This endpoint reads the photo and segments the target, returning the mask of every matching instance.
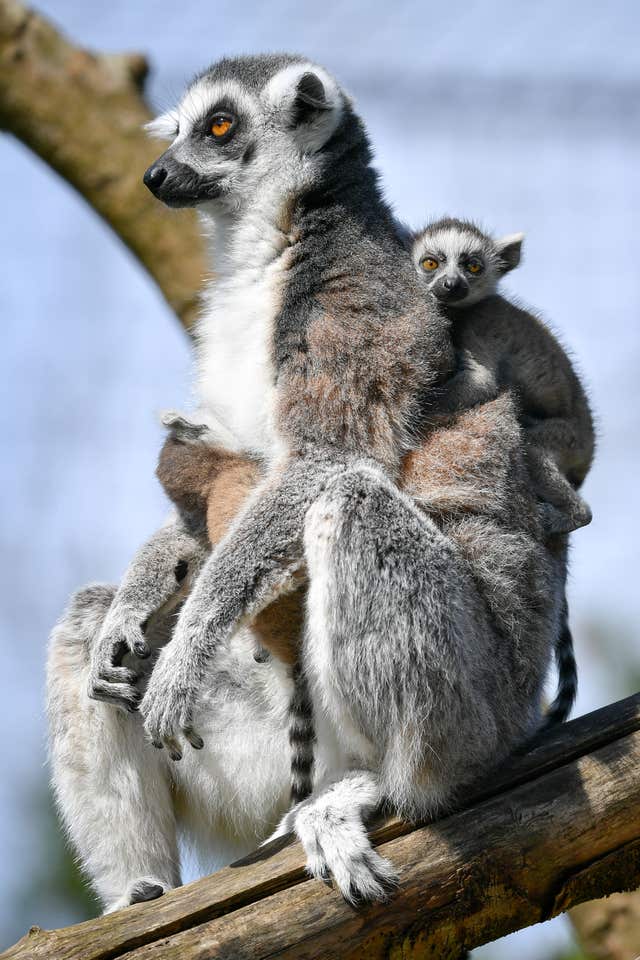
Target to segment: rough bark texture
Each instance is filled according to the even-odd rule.
[[[71,184],[106,221],[152,275],[173,310],[188,328],[193,321],[205,271],[203,246],[193,211],[168,211],[141,186],[142,172],[160,154],[159,146],[148,139],[141,128],[151,115],[141,93],[148,68],[146,59],[139,54],[98,55],[71,45],[48,21],[13,0],[0,0],[0,128],[14,134]]]
[[[458,958],[463,951],[555,915],[586,900],[638,887],[640,876],[640,694],[546,734],[470,794],[467,808],[432,824],[416,828],[393,821],[374,833],[376,845],[401,869],[401,888],[391,903],[357,910],[348,907],[335,892],[305,877],[303,852],[296,843],[261,851],[243,862],[150,902],[66,929],[48,932],[35,928],[3,956],[7,960],[106,960],[112,958],[186,960],[256,960],[276,957],[291,960],[323,960],[327,957],[414,960]]]

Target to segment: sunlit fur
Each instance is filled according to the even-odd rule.
[[[529,735],[539,720],[541,691],[561,608],[559,559],[541,545],[538,517],[529,499],[521,433],[510,392],[486,404],[472,441],[464,413],[439,431],[440,450],[420,416],[426,403],[432,416],[454,364],[447,324],[416,273],[397,225],[381,196],[364,127],[335,83],[301,58],[270,56],[223,60],[196,80],[179,106],[177,139],[163,156],[174,178],[165,188],[166,203],[196,205],[212,231],[219,281],[209,288],[199,332],[198,418],[219,420],[244,453],[260,455],[267,475],[210,557],[179,520],[160,531],[136,556],[107,609],[67,613],[51,642],[49,684],[54,776],[63,819],[108,909],[147,892],[177,882],[171,821],[199,808],[199,798],[218,789],[230,809],[211,825],[211,836],[223,846],[227,829],[245,843],[249,833],[265,833],[287,791],[288,760],[280,665],[230,662],[239,629],[286,589],[305,565],[310,574],[309,628],[302,652],[318,718],[317,793],[293,812],[289,822],[305,846],[311,873],[332,878],[348,900],[384,898],[394,880],[393,870],[372,851],[363,819],[381,802],[405,816],[433,815],[453,802],[457,792]],[[181,786],[170,807],[145,820],[146,779],[140,717],[123,713],[100,739],[91,726],[110,706],[90,703],[87,694],[134,709],[139,697],[126,663],[114,663],[123,647],[137,651],[154,636],[153,612],[180,593],[192,576],[195,581],[168,642],[154,664],[140,708],[148,736],[165,749],[150,762],[165,765],[167,753],[181,763],[161,769]],[[463,470],[451,466],[449,481],[417,484],[411,498],[394,485],[403,460],[428,448],[426,463],[438,471],[470,444],[476,454]],[[245,126],[217,152],[196,132],[219,95],[231,99]],[[55,672],[59,655],[81,648],[83,671]],[[139,856],[119,862],[119,854],[135,829]],[[111,838],[112,858],[103,842],[96,860],[91,848],[100,829]],[[271,690],[268,709],[257,711],[261,683]],[[230,699],[238,708],[231,716],[218,708]],[[523,629],[504,642],[505,624]],[[122,782],[139,784],[134,802]],[[186,562],[190,577],[178,584]]]

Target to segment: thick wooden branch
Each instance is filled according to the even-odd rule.
[[[136,54],[118,55],[95,54],[72,45],[47,20],[13,0],[0,0],[0,128],[15,135],[67,180],[108,223],[154,278],[171,307],[187,328],[193,323],[205,268],[203,246],[193,211],[167,211],[140,183],[144,171],[161,150],[145,136],[141,126],[150,119],[150,112],[141,94],[148,67],[144,56]]]
[[[262,852],[212,876],[165,895],[162,899],[66,929],[47,932],[35,928],[3,956],[7,960],[106,960],[110,958],[186,960],[285,958],[292,960],[319,960],[328,957],[375,960],[389,957],[445,960],[524,926],[545,920],[580,902],[640,886],[640,694],[574,721],[543,737],[469,794],[466,808],[430,825],[414,828],[393,820],[373,834],[380,851],[401,870],[401,888],[391,903],[357,910],[348,907],[335,892],[305,877],[303,851],[293,842],[283,849]]]

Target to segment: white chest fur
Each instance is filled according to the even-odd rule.
[[[273,409],[275,385],[273,354],[274,323],[281,304],[288,242],[281,232],[267,226],[256,219],[243,225],[230,242],[218,230],[215,261],[218,275],[207,292],[206,306],[199,325],[197,398],[202,412],[220,421],[233,436],[237,450],[268,456],[274,445]]]

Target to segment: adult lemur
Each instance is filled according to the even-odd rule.
[[[447,326],[399,248],[396,222],[381,196],[364,128],[333,79],[321,69],[296,58],[264,58],[222,61],[204,75],[181,104],[174,143],[146,173],[145,182],[161,200],[171,205],[206,204],[218,229],[219,267],[199,326],[198,393],[205,415],[216,415],[244,451],[265,457],[266,477],[206,564],[182,611],[172,643],[161,654],[140,707],[151,741],[180,756],[182,738],[201,747],[192,716],[207,662],[243,617],[252,617],[277,595],[290,589],[303,562],[302,537],[305,515],[331,478],[358,463],[396,480],[403,455],[413,446],[422,403],[453,365]]]
[[[338,86],[323,70],[294,57],[259,57],[222,61],[196,81],[171,120],[175,143],[147,175],[147,182],[167,203],[196,204],[215,222],[219,268],[200,335],[202,415],[210,408],[228,427],[223,441],[267,458],[267,479],[203,568],[170,642],[160,655],[141,706],[150,732],[178,757],[181,733],[202,750],[168,769],[164,753],[145,748],[139,721],[88,701],[83,686],[90,671],[92,692],[136,706],[137,694],[122,650],[145,653],[144,621],[174,590],[187,565],[202,565],[203,546],[180,525],[167,526],[137,557],[118,595],[108,588],[79,595],[55,635],[50,657],[49,694],[53,765],[58,797],[70,833],[106,904],[112,908],[162,891],[178,882],[175,839],[176,811],[198,841],[227,829],[239,841],[268,829],[286,796],[288,773],[281,666],[246,660],[246,627],[229,643],[239,617],[251,615],[289,585],[304,561],[309,575],[308,628],[302,653],[318,723],[318,793],[287,818],[307,850],[310,870],[319,877],[331,873],[345,897],[381,897],[394,872],[369,846],[363,818],[383,802],[410,817],[433,812],[451,801],[457,789],[508,753],[538,723],[541,688],[561,608],[561,558],[543,547],[523,463],[521,432],[508,394],[474,412],[477,436],[472,437],[466,414],[416,444],[420,408],[451,363],[447,333],[400,243],[392,217],[380,197],[363,128]],[[410,464],[409,498],[394,485],[403,454]],[[160,577],[154,564],[165,541],[172,563]],[[446,467],[460,448],[468,455],[465,470]],[[189,797],[186,804],[172,801],[171,780]]]

